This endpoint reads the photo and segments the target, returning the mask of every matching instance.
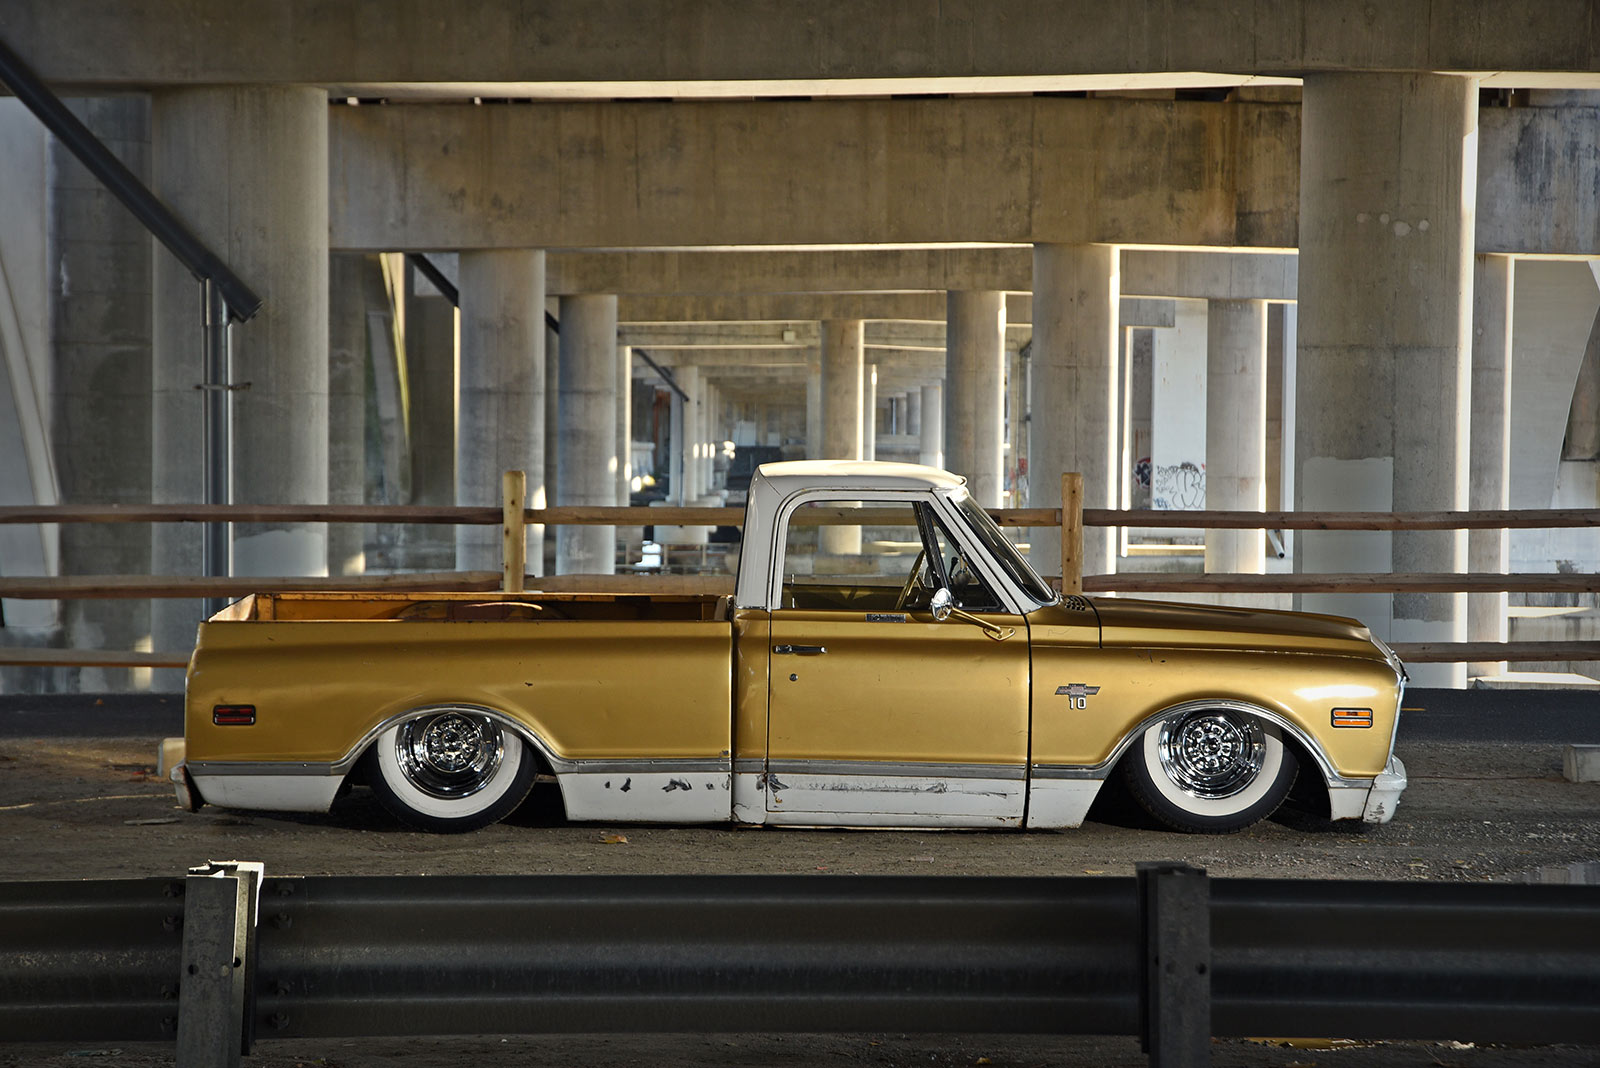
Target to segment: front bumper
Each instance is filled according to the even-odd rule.
[[[1409,783],[1404,763],[1397,757],[1391,756],[1383,771],[1376,776],[1367,795],[1362,815],[1363,821],[1369,823],[1387,823],[1392,819],[1402,794]]]

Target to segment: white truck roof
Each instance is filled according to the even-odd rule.
[[[770,566],[777,547],[773,541],[775,522],[782,503],[796,493],[812,490],[928,492],[954,494],[965,489],[966,479],[934,467],[886,461],[808,460],[771,463],[759,466],[749,485],[744,539],[736,585],[736,604],[742,607],[760,607],[766,605]]]

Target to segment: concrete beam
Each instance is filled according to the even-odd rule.
[[[330,120],[333,248],[348,250],[547,247],[1084,242],[1293,249],[1298,245],[1299,105],[1117,99],[968,99],[452,107],[332,108]],[[1593,135],[1600,108],[1565,103],[1562,107],[1480,108],[1477,251],[1485,254],[1600,255],[1600,150]],[[1016,291],[1023,273],[1004,249],[923,250],[921,258],[842,259],[864,288],[943,288],[957,282]],[[1272,293],[1219,290],[1214,267],[1193,276],[1160,266],[1130,294],[1205,299],[1288,299],[1288,277],[1267,261],[1253,266]],[[558,291],[627,292],[646,259],[603,271],[579,263]],[[751,270],[756,288],[812,289],[834,253],[819,253],[786,283],[782,265]],[[684,261],[661,269],[672,285],[709,292],[712,280]],[[914,184],[894,176],[936,174],[940,181]]]
[[[343,249],[543,248],[760,245],[1082,242],[1295,247],[1300,110],[1293,104],[1041,98],[569,104],[469,107],[434,105],[332,108],[333,246]]]
[[[611,293],[627,295],[897,291],[972,289],[1031,292],[1031,249],[1027,246],[947,249],[866,249],[758,251],[642,250],[608,253],[565,251],[548,254],[550,294]]]
[[[1534,84],[1526,72],[1559,72],[1549,84],[1600,84],[1600,31],[1587,0],[1508,4],[1502,0],[1404,1],[1375,5],[1348,0],[1300,0],[1252,5],[1242,20],[1234,0],[1138,0],[1009,5],[997,11],[987,0],[944,0],[935,16],[897,0],[836,0],[800,5],[783,0],[707,5],[685,1],[643,5],[617,0],[484,0],[445,16],[430,0],[391,0],[376,19],[366,7],[299,0],[250,5],[217,0],[106,4],[101,0],[9,0],[6,41],[51,83],[112,88],[159,85],[316,84],[357,95],[439,94],[505,96],[741,95],[894,92],[1026,92],[1136,85],[1235,84],[1317,70],[1485,72],[1499,84]]]
[[[813,294],[799,293],[681,297],[622,297],[619,301],[619,322],[631,324],[781,322],[799,320],[854,319],[916,320],[943,323],[945,313],[943,293],[847,293]],[[630,339],[627,344],[642,344]]]
[[[1032,289],[1032,246],[1000,248],[725,251],[635,250],[613,253],[569,251],[548,253],[550,294],[609,293],[639,296],[998,290],[1026,296]],[[1294,253],[1256,254],[1192,250],[1124,249],[1121,256],[1124,296],[1168,298],[1294,300],[1297,271]],[[1123,300],[1122,318],[1127,326],[1171,326],[1171,309]]]
[[[1186,299],[1294,301],[1297,297],[1298,257],[1293,253],[1250,254],[1206,251],[1126,249],[1122,251],[1120,286],[1122,294]]]

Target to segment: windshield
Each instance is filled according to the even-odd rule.
[[[984,509],[978,506],[969,495],[965,495],[955,502],[974,532],[988,549],[995,561],[1027,596],[1041,605],[1053,604],[1057,599],[1055,591],[1038,576]]]

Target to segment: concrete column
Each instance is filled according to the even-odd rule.
[[[1265,300],[1212,300],[1208,309],[1206,400],[1206,508],[1216,510],[1263,510],[1265,506],[1265,460],[1267,364]],[[1207,530],[1205,537],[1205,568],[1206,572],[1255,574],[1264,573],[1264,532],[1259,530]]]
[[[366,275],[378,269],[375,258],[359,254],[337,253],[330,258],[329,341],[329,504],[361,504],[365,502],[366,376],[368,361]],[[355,575],[365,572],[364,524],[358,523],[334,523],[328,527],[328,571],[330,575]]]
[[[821,365],[817,364],[808,368],[806,383],[806,450],[805,455],[809,460],[823,457],[823,418],[822,414],[823,380]]]
[[[835,320],[822,322],[823,458],[862,460],[863,350],[863,324],[861,320]]]
[[[1475,510],[1503,510],[1509,508],[1510,437],[1512,364],[1512,320],[1515,262],[1510,256],[1482,255],[1475,256],[1471,369],[1470,460],[1468,508]],[[1508,641],[1507,596],[1506,592],[1468,594],[1468,641]],[[1505,573],[1509,571],[1509,531],[1484,529],[1468,531],[1468,570],[1482,573]],[[1468,664],[1468,676],[1503,674],[1506,661],[1485,661]]]
[[[863,323],[860,319],[823,321],[821,325],[823,396],[823,458],[862,460],[863,390]],[[819,552],[857,556],[861,549],[860,529],[853,527],[824,527],[819,530]]]
[[[232,328],[232,381],[251,387],[232,396],[232,499],[237,504],[325,504],[328,486],[328,94],[319,88],[251,88],[165,90],[151,95],[154,189],[218,255],[253,286],[265,302],[258,316]],[[200,286],[164,247],[154,250],[152,500],[163,504],[203,501],[202,395],[194,388],[201,374],[202,325]],[[237,524],[233,530],[233,573],[240,575],[318,576],[327,571],[326,525],[310,523]],[[157,574],[198,574],[201,566],[200,529],[192,524],[156,524],[152,531],[152,568]],[[201,610],[197,601],[158,602],[152,609],[153,644],[165,650],[190,646]]]
[[[1029,428],[1030,483],[1029,508],[1060,508],[1060,475],[1073,470],[1084,474],[1086,508],[1116,508],[1118,314],[1119,310],[1119,256],[1114,245],[1034,245],[1032,404]],[[1086,528],[1084,574],[1111,573],[1114,563],[1114,528]],[[1044,575],[1060,572],[1060,531],[1055,526],[1032,529],[1031,562]]]
[[[1304,81],[1300,228],[1297,507],[1303,510],[1453,510],[1467,504],[1467,395],[1469,379],[1477,103],[1476,80],[1449,75],[1309,74]],[[1457,572],[1466,566],[1466,532],[1442,531],[1382,533],[1303,532],[1295,566],[1304,572]],[[1302,597],[1306,609],[1355,616],[1394,641],[1460,641],[1466,637],[1466,594],[1397,594],[1389,606],[1382,595],[1321,594]],[[1416,665],[1413,685],[1464,685],[1465,665]]]
[[[975,500],[984,507],[999,507],[1003,488],[1003,430],[1005,363],[1005,300],[1003,292],[950,291],[947,295],[945,421],[946,459],[951,471],[965,476]]]
[[[877,385],[878,373],[877,364],[864,364],[863,372],[862,437],[862,459],[871,461],[876,459],[876,440],[878,431],[877,394]]]
[[[132,215],[108,200],[104,189],[60,142],[37,129],[47,144],[48,228],[39,226],[46,239],[47,270],[41,272],[40,286],[48,291],[53,340],[50,431],[61,504],[144,504],[150,502],[151,410],[151,237]],[[151,524],[60,524],[59,529],[60,574],[141,574],[151,565]],[[74,599],[61,602],[60,617],[68,647],[125,650],[149,647],[150,605],[145,601]],[[68,101],[72,110],[135,174],[149,180],[150,110],[148,100],[131,95]],[[59,671],[62,688],[90,692],[142,689],[149,683],[148,669],[81,668]],[[181,672],[171,672],[171,685],[181,686]],[[11,613],[27,602],[10,602],[5,607]],[[18,615],[7,615],[12,626],[23,621]],[[0,376],[7,360],[0,354]]]
[[[617,476],[616,503],[620,506],[627,506],[630,502],[633,472],[631,462],[632,430],[632,347],[624,345],[616,345],[617,361],[616,419],[617,442]]]
[[[919,433],[920,443],[920,462],[925,465],[944,469],[943,423],[944,407],[942,384],[924,385],[920,390],[921,424]]]
[[[560,434],[562,447],[558,462],[557,505],[615,505],[617,498],[617,376],[617,298],[613,295],[562,296],[560,300],[561,339]],[[563,574],[612,574],[615,569],[615,526],[564,525],[557,529],[557,572]]]
[[[920,387],[910,389],[906,395],[906,404],[905,433],[914,436],[920,436],[922,419],[922,392]]]
[[[486,506],[499,503],[504,471],[521,469],[527,474],[527,506],[541,509],[548,501],[543,477],[545,330],[543,321],[545,256],[540,250],[464,251],[460,256],[460,343],[457,423],[456,504]],[[500,570],[504,546],[499,526],[463,526],[457,528],[457,566],[463,570]],[[531,574],[543,572],[544,529],[529,527],[526,560]]]

